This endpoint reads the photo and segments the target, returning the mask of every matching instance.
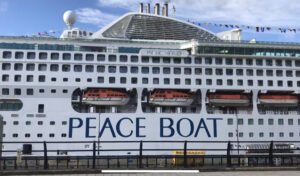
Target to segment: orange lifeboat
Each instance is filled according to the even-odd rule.
[[[259,95],[258,98],[261,104],[268,105],[276,105],[280,106],[284,105],[289,106],[297,106],[299,101],[298,97],[295,95]]]
[[[209,96],[208,94],[209,103],[216,105],[223,106],[248,106],[250,102],[249,97],[245,95],[227,94],[210,94]]]
[[[191,94],[178,91],[174,90],[155,90],[155,91],[150,97],[149,103],[154,105],[165,106],[187,106],[191,105],[193,101],[193,97]]]
[[[107,106],[111,105],[115,105],[115,106],[119,105],[123,105],[127,104],[130,98],[129,98],[128,94],[123,92],[109,89],[88,89],[85,93],[82,100],[83,103],[93,105],[107,105]]]

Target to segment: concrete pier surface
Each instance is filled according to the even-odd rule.
[[[152,173],[110,173],[92,174],[68,174],[58,175],[54,174],[57,176],[187,176],[185,175],[192,176],[298,176],[300,175],[300,171],[224,171],[226,172],[223,171],[219,172],[207,172],[189,173],[183,172],[179,173],[173,172],[169,173],[165,172],[161,173],[162,172]],[[52,175],[42,175],[45,176],[54,176]]]

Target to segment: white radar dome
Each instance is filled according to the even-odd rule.
[[[77,16],[76,18],[76,13],[72,11],[69,10],[65,12],[63,16],[63,19],[66,24],[70,30],[72,27],[76,22]]]

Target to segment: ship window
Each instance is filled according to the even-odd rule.
[[[153,84],[159,84],[159,78],[153,78]]]
[[[258,66],[262,66],[263,64],[263,60],[261,59],[256,59],[256,65]]]
[[[234,85],[233,84],[233,80],[229,79],[227,81],[227,85],[230,86]]]
[[[282,66],[282,60],[276,60],[275,64],[276,62],[276,66]]]
[[[206,85],[212,85],[212,80],[210,79],[206,79]]]
[[[198,75],[202,75],[202,69],[200,68],[195,68],[195,74]],[[175,71],[175,68],[174,69]],[[179,67],[179,69],[180,69],[180,68]]]
[[[106,61],[105,60],[105,55],[101,54],[97,55],[97,61],[102,62]]]
[[[110,84],[114,84],[115,82],[115,77],[109,77],[109,82]]]
[[[147,67],[142,67],[142,73],[144,74],[148,74],[149,72],[149,68]]]
[[[274,137],[274,133],[272,132],[270,132],[269,135],[269,137]]]
[[[15,58],[18,59],[23,59],[24,55],[24,53],[22,52],[16,52],[15,54]]]
[[[3,58],[6,59],[10,59],[12,57],[12,53],[9,51],[4,51],[3,54]]]
[[[239,132],[239,137],[243,137],[243,132]]]
[[[59,58],[59,53],[51,53],[51,57],[50,55],[51,59],[52,60],[58,60]],[[65,59],[64,58],[65,54],[63,56],[64,61]],[[70,57],[70,56],[69,55],[69,57]],[[69,58],[69,60],[70,60],[70,59]]]
[[[13,125],[19,125],[19,122],[17,121],[13,121]]]
[[[212,58],[205,58],[205,64],[210,65],[212,64]]]
[[[14,80],[16,82],[21,82],[21,75],[15,75]]]
[[[175,78],[174,81],[175,86],[176,85],[180,85],[180,79],[179,78]]]
[[[259,76],[263,76],[263,70],[256,70],[256,75]]]
[[[281,87],[283,86],[283,81],[278,81],[277,84],[280,88]]]
[[[238,119],[237,122],[238,125],[243,125],[243,119]]]
[[[243,75],[243,69],[236,69],[236,75],[241,76]]]
[[[283,125],[284,123],[283,119],[278,119],[278,125]]]
[[[92,54],[86,54],[86,61],[94,61],[94,55]]]
[[[250,138],[254,137],[254,133],[252,132],[250,132],[249,135]]]
[[[180,64],[181,62],[181,58],[174,58],[173,60],[174,64]]]
[[[70,65],[62,65],[62,71],[65,72],[70,72],[70,67],[71,69]]]
[[[184,74],[187,75],[191,75],[191,68],[184,68]],[[212,73],[212,70],[211,71]]]
[[[2,81],[5,82],[9,81],[9,75],[2,75]]]
[[[121,77],[120,80],[121,85],[122,84],[126,84],[127,80],[126,77]]]
[[[66,133],[62,133],[61,136],[63,138],[64,138],[68,135]]]
[[[25,133],[25,138],[29,138],[30,136],[30,134],[29,133]]]
[[[98,77],[97,80],[98,83],[104,83],[104,77]]]
[[[246,59],[246,65],[250,66],[253,65],[253,60],[251,59]]]
[[[38,104],[38,113],[44,113],[44,104]]]
[[[38,66],[38,70],[41,71],[46,71],[47,69],[47,65],[45,64],[39,64]]]
[[[226,75],[233,75],[233,69],[226,69]]]
[[[163,68],[163,73],[166,74],[170,74],[170,68]]]
[[[233,137],[233,133],[231,132],[229,132],[228,135],[228,137]]]
[[[181,68],[174,68],[174,74],[179,75],[177,74],[181,74]]]
[[[295,60],[295,63],[296,67],[300,67],[300,61],[299,60]]]
[[[263,124],[263,119],[258,119],[258,125],[263,125],[264,123]]]
[[[86,65],[85,67],[85,71],[88,72],[94,72],[94,66],[92,65]]]
[[[286,72],[286,76],[289,77],[293,77],[293,71],[289,70],[287,71]]]
[[[27,121],[26,120],[25,125],[31,125],[31,121]]]
[[[120,66],[120,73],[127,73],[128,70],[126,66]]]
[[[148,84],[148,78],[142,78],[142,84]]]
[[[116,62],[117,57],[115,56],[117,55],[109,55],[108,58],[109,62]]]
[[[293,119],[288,119],[288,125],[293,125]]]
[[[292,61],[291,60],[287,60],[286,59],[285,64],[287,67],[291,67],[292,65]]]
[[[35,59],[36,55],[34,52],[28,52],[27,55],[27,59]]]
[[[293,87],[293,81],[288,81],[287,84],[288,87]]]
[[[102,73],[106,72],[105,71],[105,66],[97,66],[97,72]]]
[[[26,70],[29,71],[34,71],[35,69],[35,64],[27,64],[26,66]]]
[[[51,89],[51,93],[56,93],[56,89]]]
[[[21,89],[14,89],[14,95],[21,95]]]
[[[74,60],[77,61],[82,61],[82,54],[78,54],[78,53],[74,55]]]
[[[134,63],[138,62],[138,56],[131,56],[131,62],[135,62]]]
[[[300,71],[296,71],[296,77],[300,77]]]
[[[272,87],[273,85],[273,81],[272,80],[268,80],[268,86]]]
[[[38,133],[37,136],[39,138],[41,138],[43,135],[40,133]]]
[[[258,80],[257,82],[258,86],[263,86],[263,80]]]
[[[14,66],[14,70],[17,71],[22,71],[23,69],[23,64],[16,63]]]
[[[163,58],[163,63],[170,63],[171,61],[171,59],[169,58]]]
[[[62,93],[63,92],[64,93],[68,93],[68,90],[67,89],[63,89]]]
[[[79,78],[75,78],[75,82],[81,82],[81,79]],[[55,93],[55,92],[54,91],[54,93]]]
[[[205,75],[212,75],[212,69],[210,68],[206,68],[205,71]]]
[[[273,65],[273,61],[269,59],[267,59],[266,62],[266,66],[272,66]]]
[[[243,65],[243,60],[241,59],[236,59],[236,65]]]
[[[11,64],[9,63],[3,63],[2,66],[2,70],[10,70],[11,68]]]
[[[201,85],[202,83],[201,79],[196,79],[196,85]]]
[[[196,57],[195,60],[195,64],[202,64],[202,58],[200,57]]]
[[[215,64],[218,65],[222,65],[223,63],[223,59],[221,58],[216,58],[215,60]]]
[[[46,75],[39,75],[38,80],[40,82],[45,82],[46,77],[44,76]]]
[[[17,138],[18,136],[18,134],[17,133],[13,133],[12,136],[13,138]]]
[[[130,68],[131,73],[136,74],[138,73],[138,67],[131,67],[131,70]]]
[[[153,67],[152,69],[152,73],[155,74],[159,74],[160,72],[160,68],[158,67]]]
[[[55,121],[50,121],[50,125],[55,125]]]
[[[228,119],[227,120],[227,124],[229,125],[233,125],[233,120],[234,119],[230,118]]]
[[[276,70],[276,76],[281,77],[283,76],[283,71],[281,70]]]
[[[165,85],[169,85],[170,83],[170,79],[168,78],[164,78],[164,83]]]
[[[282,132],[280,132],[279,135],[279,137],[284,137],[284,133]]]
[[[109,66],[108,68],[108,72],[111,73],[116,73],[116,66]]]
[[[52,77],[51,80],[52,82],[56,82],[57,79],[54,77]]]
[[[232,65],[233,63],[233,59],[229,58],[226,58],[225,61],[226,65]]]
[[[152,63],[160,63],[160,58],[158,57],[153,57],[152,59]]]
[[[253,80],[248,80],[248,86],[253,86]]]
[[[253,76],[253,70],[251,69],[247,69],[246,71],[246,75],[249,76]]]
[[[27,89],[26,92],[27,95],[33,95],[33,89]]]
[[[59,68],[58,64],[51,64],[50,67],[50,71],[55,71],[55,72],[59,70]]]
[[[120,58],[120,62],[127,62],[128,60],[128,59],[127,55],[121,55]]]
[[[264,137],[264,133],[262,132],[260,132],[259,135],[259,137]]]
[[[21,110],[21,109],[23,105],[23,104],[20,100],[16,99],[0,99],[0,111],[17,111]],[[2,89],[2,94],[4,90],[5,89]],[[5,91],[4,93],[6,93]]]
[[[273,70],[267,70],[266,72],[267,76],[273,76]]]
[[[243,86],[243,80],[237,80],[237,85],[239,86]]]
[[[223,83],[224,82],[220,79],[217,79],[216,82],[217,85],[222,85]]]
[[[26,80],[28,82],[33,82],[33,75],[27,75]]]
[[[300,81],[297,81],[297,87],[300,87]]]
[[[131,83],[133,84],[137,84],[138,83],[138,79],[136,77],[132,77],[134,78],[131,78]]]
[[[62,125],[67,125],[67,121],[62,121]]]
[[[289,137],[294,137],[294,133],[292,132],[290,132],[289,135]]]
[[[47,53],[43,52],[39,53],[39,59],[42,60],[46,60],[47,58]]]

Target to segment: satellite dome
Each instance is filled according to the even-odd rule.
[[[70,30],[75,23],[76,23],[76,17],[77,19],[76,14],[76,13],[72,11],[69,10],[65,12],[63,16],[63,19],[66,24],[67,25]]]

